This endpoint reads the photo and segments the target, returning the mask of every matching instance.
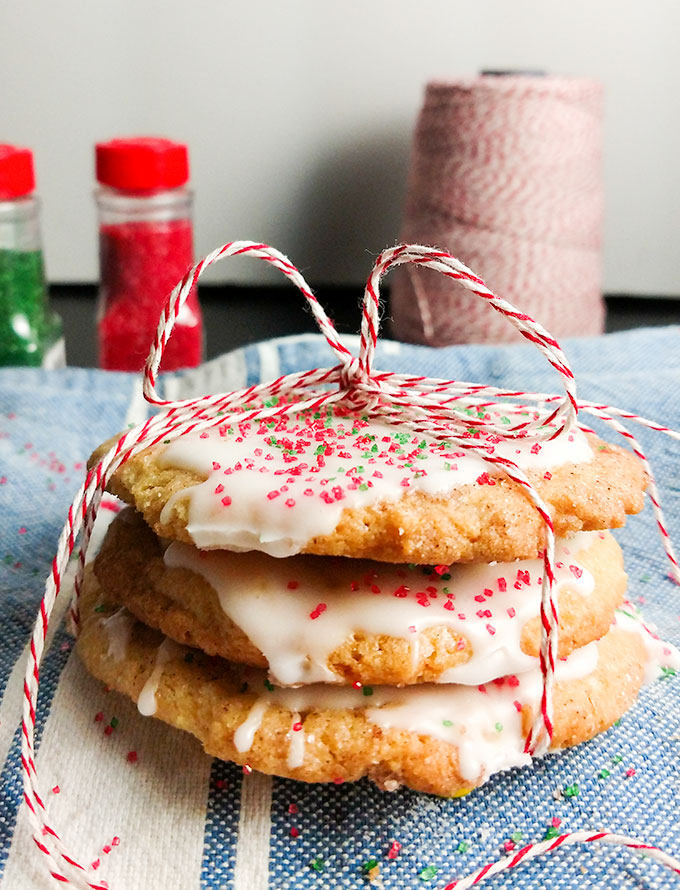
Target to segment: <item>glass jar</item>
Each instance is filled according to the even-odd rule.
[[[193,263],[192,193],[186,186],[188,179],[188,153],[185,145],[158,138],[114,139],[96,146],[97,179],[101,187],[95,192],[99,229],[100,283],[98,314],[99,365],[113,370],[140,371],[147,358],[163,307],[171,291]],[[179,314],[163,358],[162,369],[169,370],[201,364],[203,350],[202,319],[196,291],[194,288]]]
[[[55,367],[64,365],[65,360],[60,318],[48,308],[39,217],[40,204],[34,193],[35,183],[32,152],[28,149],[0,143],[0,365],[14,365]]]

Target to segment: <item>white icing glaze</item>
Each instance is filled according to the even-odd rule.
[[[138,710],[144,716],[152,716],[156,711],[156,693],[163,672],[168,662],[180,658],[185,649],[170,639],[165,638],[157,653],[153,670],[141,690],[137,703]]]
[[[189,496],[188,532],[196,545],[203,549],[258,550],[277,557],[289,556],[300,551],[312,537],[333,532],[344,508],[365,507],[378,501],[396,501],[407,491],[421,491],[435,496],[467,483],[489,484],[487,475],[495,470],[476,453],[423,436],[405,433],[397,426],[354,418],[335,418],[327,425],[324,417],[313,420],[295,417],[255,425],[244,423],[186,435],[173,441],[158,457],[159,466],[180,468],[207,476],[207,480],[171,496],[160,517],[165,522],[176,499]],[[497,436],[476,434],[471,439],[489,453],[513,459],[523,469],[553,468],[568,462],[582,463],[592,460],[592,452],[582,431],[574,430],[551,441],[502,440]]]
[[[639,634],[644,644],[647,656],[647,661],[644,682],[649,683],[661,677],[670,672],[680,672],[680,650],[673,645],[662,640],[656,635],[654,627],[645,623],[639,611],[631,603],[626,602],[616,612],[614,624],[622,629]]]
[[[255,734],[258,730],[268,706],[268,701],[264,699],[259,699],[252,707],[245,721],[239,726],[234,735],[234,745],[239,752],[243,752],[249,750],[252,746]]]
[[[291,728],[289,732],[289,746],[287,760],[287,765],[291,770],[301,766],[304,762],[305,744],[305,734],[301,724],[301,715],[297,712],[293,715]]]
[[[434,571],[362,560],[298,555],[281,560],[257,553],[231,553],[227,551],[199,551],[189,545],[173,542],[164,553],[168,568],[184,567],[203,577],[214,588],[224,612],[267,657],[273,682],[283,686],[343,680],[327,667],[328,658],[337,647],[357,633],[389,636],[409,640],[414,665],[418,657],[418,633],[431,626],[446,626],[468,639],[474,653],[468,662],[445,671],[439,682],[476,685],[505,674],[528,670],[538,661],[520,651],[521,632],[525,624],[539,612],[543,565],[539,559],[500,564],[453,565],[441,575]],[[578,563],[578,554],[595,543],[598,532],[581,532],[569,539],[559,540],[556,549],[557,590],[566,587],[586,597],[594,590],[594,576]]]
[[[295,688],[278,688],[261,696],[253,707],[245,723],[238,728],[234,737],[236,746],[242,752],[249,749],[269,702],[284,707],[294,714],[289,735],[288,767],[293,769],[304,762],[304,728],[294,732],[292,726],[301,721],[300,715],[316,710],[362,709],[369,720],[385,729],[396,729],[441,739],[458,748],[461,775],[471,782],[495,772],[528,763],[531,759],[524,751],[524,737],[521,718],[521,708],[529,704],[536,707],[541,695],[541,676],[538,668],[479,687],[428,684],[400,688],[385,686],[366,687],[361,690],[322,684]],[[557,664],[556,682],[585,677],[596,669],[598,657],[598,643],[592,643]]]
[[[127,646],[135,619],[125,608],[121,608],[110,616],[102,618],[100,622],[106,633],[108,638],[108,644],[107,657],[112,657],[115,661],[119,662],[123,661],[126,655]]]

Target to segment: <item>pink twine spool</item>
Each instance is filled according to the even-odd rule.
[[[541,321],[557,337],[596,335],[603,331],[604,308],[601,296],[601,234],[603,211],[601,172],[602,87],[598,83],[583,79],[510,75],[481,77],[428,84],[414,139],[401,240],[435,245],[460,257],[468,266],[480,270],[490,287]],[[411,266],[395,274],[392,290],[393,329],[398,339],[440,346],[460,342],[498,342],[516,339],[516,334],[499,318],[493,318],[454,281]]]

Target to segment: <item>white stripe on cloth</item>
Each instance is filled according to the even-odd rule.
[[[29,649],[30,645],[26,644],[23,649],[11,672],[0,703],[0,763],[4,766],[15,732],[21,721],[23,702],[23,688]],[[65,582],[65,588],[55,604],[46,642],[46,649],[50,646],[56,630],[61,623],[65,612],[69,605],[72,588],[72,578],[73,574],[70,570],[69,575],[70,584]]]
[[[257,346],[260,364],[260,381],[268,381],[277,378],[280,374],[279,350],[277,344],[270,342],[261,342]]]
[[[232,890],[268,890],[269,859],[271,824],[272,777],[254,772],[243,778],[242,784],[236,857]]]
[[[209,393],[215,393],[238,390],[246,386],[247,373],[244,354],[242,349],[223,355],[206,363],[198,368],[187,371],[180,375],[169,374],[163,377],[164,397],[169,400],[181,400],[195,397]]]
[[[37,756],[37,766],[51,823],[60,834],[68,852],[84,865],[101,860],[91,876],[106,880],[112,890],[127,890],[132,887],[196,888],[200,883],[211,759],[203,753],[197,740],[156,720],[141,717],[132,701],[113,692],[105,692],[102,684],[88,675],[76,654],[72,654],[61,676]],[[42,890],[49,885],[44,856],[33,843],[26,814],[22,806],[0,889],[5,890]],[[103,732],[114,716],[119,723],[109,737]],[[137,763],[129,763],[127,754],[136,751]],[[104,716],[100,722],[94,719],[100,710]],[[111,845],[114,837],[120,838],[120,845]],[[59,794],[48,790],[59,786]]]

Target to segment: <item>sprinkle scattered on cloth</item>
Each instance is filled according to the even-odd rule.
[[[114,890],[134,887],[227,890],[334,890],[338,888],[438,888],[525,844],[579,828],[610,830],[639,837],[680,856],[680,678],[669,675],[644,689],[636,707],[608,732],[581,747],[497,777],[468,797],[444,800],[403,790],[389,795],[366,782],[325,787],[266,777],[208,758],[194,739],[137,713],[135,706],[88,676],[72,652],[72,641],[62,625],[55,628],[42,671],[38,715],[38,767],[49,813],[69,852],[90,866],[88,879]],[[83,476],[85,459],[98,443],[140,416],[144,408],[137,376],[91,370],[3,369],[0,373],[0,676],[0,890],[34,890],[55,886],[32,840],[21,805],[20,720],[25,651],[65,513]],[[562,343],[576,373],[579,397],[615,405],[680,429],[680,328],[637,331]],[[383,341],[378,346],[375,367],[540,391],[556,391],[560,380],[530,347],[455,347],[438,350]],[[607,847],[574,847],[562,850],[490,879],[488,887],[565,890],[675,887],[676,878],[643,855]],[[329,364],[331,353],[320,335],[304,335],[257,344],[226,355],[193,372],[165,375],[163,393],[170,398],[234,389],[297,370]],[[625,552],[630,597],[665,638],[680,646],[680,590],[670,579],[650,508],[615,533]],[[680,445],[655,432],[634,428],[657,473],[670,533],[680,546]]]

